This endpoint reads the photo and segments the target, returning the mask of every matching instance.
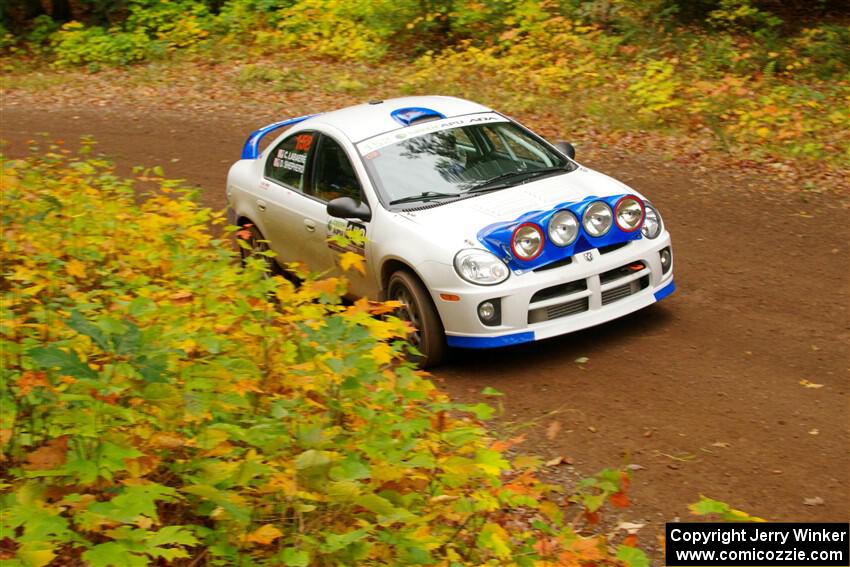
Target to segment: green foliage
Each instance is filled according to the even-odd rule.
[[[77,21],[67,23],[49,37],[54,56],[54,64],[59,67],[86,65],[91,67],[125,65],[160,57],[169,52],[177,50],[192,51],[197,49],[207,37],[212,21],[206,5],[186,0],[179,2],[167,2],[160,0],[135,0],[130,3],[127,19],[122,24],[106,28],[98,26],[86,26]]]
[[[116,30],[107,30],[97,26],[85,27],[78,22],[68,22],[53,37],[51,41],[56,54],[55,65],[60,66],[88,65],[94,69],[101,65],[124,65],[149,59],[154,50],[154,42],[141,30],[127,32]]]
[[[219,565],[345,565],[378,564],[527,565],[554,560],[587,565],[642,565],[639,551],[614,550],[602,535],[579,536],[576,531],[593,525],[604,500],[623,506],[629,476],[609,470],[583,483],[571,506],[577,513],[571,522],[556,502],[571,498],[534,477],[538,461],[527,457],[511,462],[504,453],[509,444],[492,439],[482,425],[492,408],[454,404],[402,358],[407,324],[388,314],[394,307],[363,301],[342,305],[343,280],[310,277],[298,288],[280,277],[265,277],[265,257],[248,258],[242,270],[227,242],[211,237],[208,224],[222,225],[222,217],[194,204],[192,193],[163,178],[159,169],[137,172],[157,189],[139,192],[101,159],[74,157],[55,146],[25,161],[4,160],[2,311],[0,315],[0,416],[2,531],[8,539],[4,545],[21,565],[42,565],[74,557],[94,566],[161,564],[191,557]]]
[[[803,69],[808,69],[822,79],[841,76],[843,72],[846,78],[847,71],[850,67],[850,25],[827,24],[814,28],[805,28],[790,44],[795,54],[792,68]]]
[[[719,0],[717,7],[708,13],[707,21],[712,25],[722,29],[763,29],[776,27],[782,23],[781,19],[754,6],[751,0]]]
[[[724,521],[741,522],[765,522],[763,518],[756,517],[740,510],[734,509],[728,504],[720,501],[711,499],[701,495],[698,502],[690,505],[689,508],[692,513],[699,516],[708,516],[718,518]]]
[[[7,50],[14,46],[17,42],[15,36],[8,31],[1,23],[0,25],[0,52]]]
[[[125,29],[132,31],[143,31],[148,37],[161,41],[167,50],[186,49],[191,50],[196,48],[209,34],[209,29],[211,25],[211,17],[205,4],[189,0],[170,1],[160,0],[132,0],[130,11],[125,23]]]
[[[627,36],[614,34],[601,25],[590,25],[558,15],[539,2],[536,11],[516,11],[508,20],[513,27],[501,33],[496,44],[483,46],[468,42],[419,58],[416,71],[405,78],[405,92],[438,92],[479,99],[482,84],[493,85],[487,94],[507,112],[532,112],[552,108],[552,98],[558,98],[559,112],[572,125],[587,117],[612,129],[626,133],[647,126],[674,128],[699,136],[712,131],[722,149],[755,158],[776,156],[823,159],[839,164],[850,163],[850,76],[843,61],[850,47],[833,49],[813,39],[826,36],[810,31],[805,32],[811,39],[774,51],[764,46],[766,35],[758,39],[714,33],[685,31],[673,41],[661,37],[651,46],[630,44]],[[826,65],[845,74],[830,82],[811,78],[823,72]],[[803,49],[824,49],[823,58],[799,57]],[[624,2],[618,17],[626,18],[632,4]],[[833,36],[840,44],[842,36],[835,30]]]
[[[143,62],[181,53],[222,54],[232,57],[272,54],[283,63],[281,67],[244,64],[235,79],[243,85],[258,84],[277,92],[303,90],[311,81],[282,66],[288,59],[325,58],[376,65],[391,60],[405,64],[397,79],[405,93],[437,92],[482,99],[481,84],[493,86],[483,97],[497,100],[508,113],[551,107],[552,95],[559,97],[559,111],[571,125],[585,118],[610,130],[625,131],[649,127],[672,129],[699,136],[714,134],[718,148],[751,157],[790,156],[846,163],[850,157],[850,119],[847,104],[850,87],[850,27],[843,23],[815,24],[793,30],[796,19],[784,23],[775,5],[763,0],[651,0],[453,0],[441,3],[435,0],[227,0],[223,2],[192,0],[126,0],[108,17],[113,24],[103,27],[71,21],[60,28],[47,16],[36,17],[24,41],[32,54],[49,58],[56,67],[87,66],[92,69]],[[349,76],[319,78],[330,93],[365,94],[369,86]],[[16,41],[0,33],[0,42],[8,53],[21,53]],[[92,13],[106,13],[105,3],[92,0]],[[810,10],[834,10],[826,0]],[[790,13],[804,7],[791,2]]]
[[[677,93],[681,88],[680,82],[676,75],[674,61],[666,60],[654,60],[647,62],[643,75],[629,86],[628,90],[637,100],[639,107],[639,112],[651,114],[657,114],[672,108],[683,105],[683,101],[677,97]]]

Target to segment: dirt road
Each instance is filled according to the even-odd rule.
[[[703,494],[772,520],[843,521],[850,519],[850,456],[848,388],[848,222],[847,195],[809,194],[774,190],[769,180],[749,178],[737,172],[688,170],[653,157],[620,154],[612,150],[588,165],[620,178],[651,197],[659,207],[673,235],[678,292],[665,301],[625,319],[577,334],[501,351],[458,353],[454,361],[436,372],[436,378],[457,400],[478,401],[485,385],[504,391],[502,425],[527,432],[526,450],[548,457],[567,455],[582,474],[625,461],[638,465],[633,486],[633,507],[615,514],[649,524],[639,533],[644,545],[651,548],[665,521],[688,516],[687,505]],[[130,109],[61,111],[11,106],[2,114],[2,138],[11,141],[6,155],[20,155],[38,131],[72,142],[85,133],[95,136],[100,151],[108,154],[127,171],[131,165],[163,165],[169,177],[179,177],[202,188],[204,203],[217,208],[224,206],[223,185],[228,165],[238,157],[245,135],[264,121],[247,115],[231,116],[167,112],[147,113]],[[813,506],[804,502],[817,497],[823,502]],[[823,386],[806,388],[801,379]],[[590,360],[581,366],[574,361],[581,356]]]

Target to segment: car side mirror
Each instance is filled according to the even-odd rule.
[[[574,146],[570,143],[563,141],[557,141],[554,145],[559,151],[567,156],[571,159],[575,160],[575,150]]]
[[[361,220],[367,222],[371,220],[371,210],[368,204],[354,200],[350,197],[339,197],[328,202],[326,209],[329,216],[340,218],[352,218]]]

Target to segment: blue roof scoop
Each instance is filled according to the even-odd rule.
[[[431,109],[420,107],[408,107],[395,110],[391,112],[391,117],[397,122],[404,126],[408,126],[416,122],[423,121],[426,119],[442,119],[446,117],[441,113]]]
[[[289,119],[270,124],[251,133],[251,134],[244,144],[241,159],[257,159],[260,153],[259,148],[260,141],[268,134],[283,127],[296,124],[317,115],[307,115]]]

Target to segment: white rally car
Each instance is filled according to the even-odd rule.
[[[448,347],[493,348],[553,337],[609,321],[659,301],[674,291],[670,237],[655,206],[628,186],[576,163],[572,146],[565,143],[551,144],[506,116],[481,105],[453,97],[429,96],[376,101],[323,114],[283,120],[255,131],[246,141],[241,159],[231,167],[227,181],[230,223],[250,228],[253,246],[270,246],[279,264],[299,262],[318,272],[338,272],[341,247],[328,237],[353,229],[365,233],[365,244],[358,250],[365,258],[365,274],[347,272],[353,295],[401,301],[400,317],[409,320],[417,330],[409,339],[424,354],[423,365],[431,366],[441,361]],[[285,128],[262,152],[259,148],[262,137]]]

